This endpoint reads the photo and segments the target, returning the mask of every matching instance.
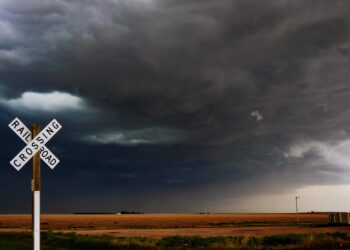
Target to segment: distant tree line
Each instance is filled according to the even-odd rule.
[[[100,214],[105,215],[114,214],[116,213],[108,212],[76,212],[72,214],[81,215],[98,215]]]
[[[119,213],[122,214],[144,214],[144,212],[134,211],[127,211],[123,210]]]
[[[96,215],[101,214],[103,215],[116,214],[114,211],[114,213],[112,212],[76,212],[72,214],[81,215]],[[144,214],[144,212],[136,211],[130,211],[122,210],[119,214]]]

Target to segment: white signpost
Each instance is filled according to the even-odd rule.
[[[27,144],[11,161],[10,163],[18,172],[31,158],[33,163],[32,191],[33,193],[33,209],[32,213],[33,231],[33,250],[40,250],[40,158],[53,170],[59,162],[59,160],[45,145],[62,127],[56,119],[52,120],[41,132],[39,124],[34,124],[31,132],[17,117],[8,126]]]

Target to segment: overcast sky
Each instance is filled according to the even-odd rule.
[[[6,126],[16,116],[29,126],[38,121],[43,127],[55,117],[64,128],[46,146],[62,161],[53,171],[43,164],[42,199],[44,213],[134,210],[149,212],[261,212],[294,211],[294,197],[299,194],[302,211],[350,210],[350,1],[344,0],[261,0],[257,1],[235,0],[26,0],[0,0],[0,132],[1,136],[0,167],[0,213],[29,212],[31,207],[30,184],[31,164],[17,172],[8,162],[24,147],[24,143]]]

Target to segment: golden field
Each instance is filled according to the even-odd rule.
[[[80,234],[95,235],[105,234],[117,237],[126,236],[135,236],[159,238],[166,236],[180,235],[185,236],[192,236],[196,235],[205,237],[214,236],[228,236],[232,235],[241,236],[263,236],[294,233],[332,233],[338,231],[350,233],[350,229],[346,226],[340,227],[334,227],[327,225],[328,216],[326,213],[308,214],[300,214],[300,219],[299,224],[296,224],[296,214],[279,214],[275,213],[273,214],[151,214],[129,215],[107,214],[109,215],[74,215],[70,214],[62,215],[42,215],[41,220],[42,230],[50,230],[60,232],[75,232]],[[27,231],[31,229],[31,215],[0,215],[0,232],[16,232]]]
[[[296,214],[151,214],[129,215],[107,214],[109,215],[85,215],[61,214],[59,215],[41,215],[41,221],[43,229],[57,230],[68,229],[133,229],[137,228],[142,229],[146,229],[153,228],[157,229],[178,228],[192,228],[215,227],[240,226],[246,224],[275,224],[279,225],[284,224],[296,223]],[[0,215],[0,224],[1,228],[14,228],[31,229],[31,215]],[[327,222],[328,218],[328,214],[300,214],[300,223],[308,223]]]

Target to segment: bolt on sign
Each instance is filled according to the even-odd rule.
[[[17,117],[8,125],[13,132],[15,132],[27,145],[9,162],[17,171],[21,170],[28,161],[32,159],[32,165],[33,171],[32,184],[33,206],[32,214],[33,222],[33,250],[40,250],[40,158],[52,169],[54,169],[60,161],[45,145],[62,127],[58,121],[54,119],[42,130],[40,132],[40,126],[37,124],[33,124],[32,131],[30,131]]]

